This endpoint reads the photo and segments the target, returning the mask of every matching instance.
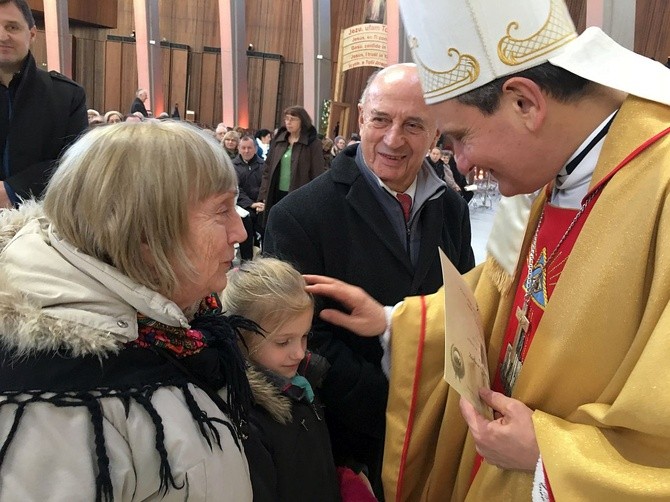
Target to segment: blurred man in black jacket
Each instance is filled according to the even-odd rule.
[[[36,37],[36,27],[31,11],[25,0],[1,0],[0,5],[0,155],[2,166],[0,173],[0,207],[10,207],[31,196],[39,197],[50,177],[53,166],[61,151],[79,135],[88,125],[84,90],[76,83],[56,71],[46,72],[38,69],[29,48]]]

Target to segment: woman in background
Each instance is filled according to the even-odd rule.
[[[263,177],[259,194],[259,201],[265,203],[265,209],[264,213],[266,220],[273,205],[283,198],[286,194],[304,185],[325,171],[324,160],[321,141],[317,137],[317,132],[310,117],[304,108],[299,106],[291,106],[284,111],[284,126],[279,129],[272,142],[265,165]]]
[[[109,111],[105,113],[104,118],[104,122],[107,124],[119,123],[124,121],[124,117],[123,116],[120,112],[116,111]]]
[[[332,150],[334,147],[334,142],[329,138],[324,138],[321,140],[322,144],[322,148],[324,160],[324,165],[325,169],[329,169],[333,158]]]
[[[231,160],[237,157],[239,152],[238,147],[241,136],[237,131],[232,130],[225,133],[221,143],[224,148],[224,150],[230,159]]]
[[[345,138],[341,136],[337,136],[334,140],[334,144],[331,152],[333,157],[334,157],[339,153],[345,148],[346,148],[346,142]]]
[[[267,154],[269,150],[272,137],[272,132],[267,129],[261,129],[256,132],[254,136],[257,144],[257,154],[264,162],[267,158]]]

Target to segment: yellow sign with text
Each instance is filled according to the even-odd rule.
[[[340,63],[342,72],[353,68],[366,66],[377,67],[386,67],[388,63],[387,38],[387,26],[383,24],[374,23],[352,26],[343,30],[340,39],[342,57]]]

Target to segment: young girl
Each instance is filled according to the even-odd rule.
[[[250,469],[255,501],[340,501],[340,491],[328,433],[320,403],[313,391],[324,377],[329,365],[326,360],[306,350],[307,340],[311,327],[314,305],[313,299],[305,290],[305,280],[291,265],[272,258],[260,258],[243,264],[228,274],[228,283],[221,298],[224,311],[230,315],[241,315],[256,322],[263,330],[265,337],[252,333],[243,333],[249,365],[247,373],[254,397],[254,405],[249,415],[249,434],[244,446]]]

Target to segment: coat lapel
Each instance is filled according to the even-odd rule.
[[[379,240],[409,272],[413,274],[413,268],[410,259],[399,240],[397,235],[382,207],[380,206],[367,182],[361,174],[353,159],[346,159],[350,162],[341,163],[336,167],[331,168],[333,179],[338,182],[348,184],[350,188],[346,196],[346,200],[362,221]]]

